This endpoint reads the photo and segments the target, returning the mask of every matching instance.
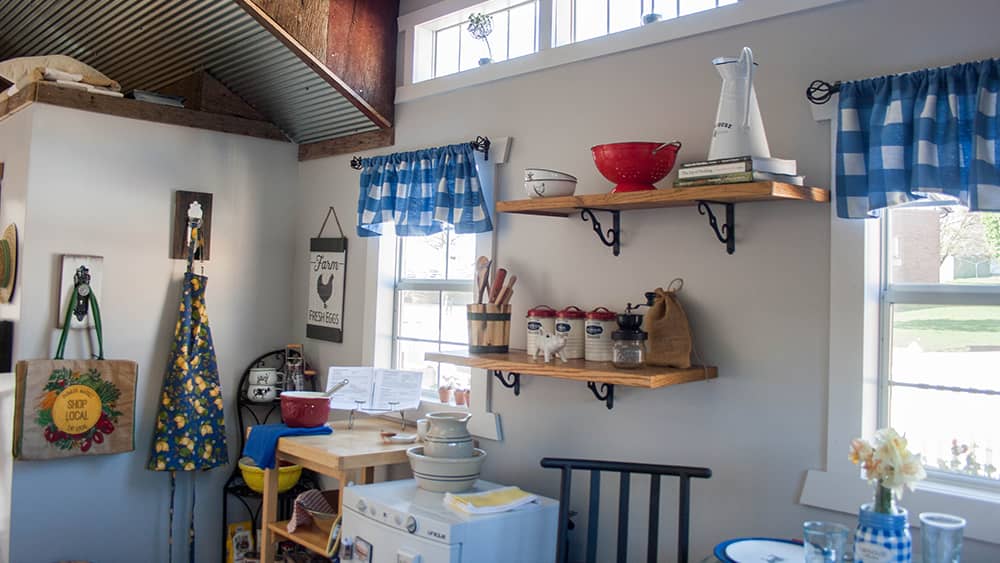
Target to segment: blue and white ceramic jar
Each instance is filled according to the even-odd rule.
[[[872,503],[860,506],[859,520],[854,539],[854,563],[908,563],[912,561],[912,540],[908,524],[908,512],[904,509],[895,507],[895,514],[880,513],[872,510]]]

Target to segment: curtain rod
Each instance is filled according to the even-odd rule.
[[[491,142],[487,136],[477,136],[476,139],[468,143],[473,150],[483,152],[485,156],[484,160],[488,160],[489,150]],[[350,160],[350,168],[357,170],[362,170],[361,157],[355,156]]]
[[[814,80],[809,86],[806,91],[806,98],[812,103],[818,105],[824,104],[831,99],[833,95],[839,92],[841,85],[840,80],[831,84],[821,80]]]

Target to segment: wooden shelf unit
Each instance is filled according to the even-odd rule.
[[[162,105],[130,99],[90,93],[79,89],[43,82],[32,84],[0,103],[0,120],[34,103],[41,103],[85,111],[158,123],[183,126],[287,142],[288,138],[279,128],[269,122],[241,117]]]
[[[288,533],[287,528],[288,520],[269,523],[268,527],[273,534],[302,546],[317,554],[325,554],[328,539],[334,520],[314,520],[310,526],[300,526],[295,533]]]
[[[740,203],[770,201],[799,201],[819,203],[829,203],[830,191],[821,188],[797,186],[778,182],[753,182],[747,183],[679,188],[667,188],[647,191],[620,193],[609,193],[502,201],[496,203],[497,212],[554,216],[566,216],[584,209],[607,210],[607,211],[680,207],[692,207],[703,201],[714,203]]]
[[[620,369],[613,366],[611,362],[592,362],[579,359],[565,362],[555,359],[548,363],[532,358],[523,350],[512,350],[505,354],[475,354],[467,352],[425,353],[425,360],[489,370],[505,386],[514,390],[515,396],[520,394],[520,374],[526,374],[588,382],[588,386],[598,399],[606,402],[608,409],[613,408],[614,385],[618,385],[648,389],[718,378],[718,369],[713,366],[694,366],[685,369],[648,366],[638,369]],[[503,377],[503,372],[508,372],[508,378]]]
[[[729,255],[735,251],[735,236],[734,205],[739,203],[785,201],[798,201],[814,203],[829,203],[830,191],[821,188],[797,186],[779,182],[764,181],[760,182],[677,188],[668,188],[645,191],[621,193],[609,193],[502,201],[496,203],[496,211],[504,213],[565,217],[578,212],[593,224],[593,229],[603,244],[612,248],[615,256],[620,255],[620,212],[626,210],[680,207],[697,207],[700,214],[708,216],[710,225],[719,241],[725,244]],[[612,214],[613,227],[605,231],[593,212],[608,212]],[[710,207],[715,204],[723,205],[725,209],[725,222],[720,228],[717,218]]]

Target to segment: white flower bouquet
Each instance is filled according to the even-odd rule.
[[[917,482],[926,478],[921,456],[910,452],[906,438],[899,435],[893,428],[884,428],[876,432],[873,444],[860,438],[852,440],[849,457],[851,462],[862,467],[863,476],[876,486],[875,502],[873,506],[873,511],[889,514],[893,514],[893,496],[900,499],[905,486],[913,490]]]

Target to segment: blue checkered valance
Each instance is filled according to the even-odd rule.
[[[468,143],[362,159],[357,233],[362,237],[382,235],[382,223],[391,222],[395,224],[395,233],[400,236],[420,236],[438,233],[449,225],[454,226],[456,234],[477,233],[493,230],[477,170],[475,152]]]
[[[1000,211],[1000,153],[997,141],[1000,134],[998,95],[1000,88],[1000,60],[996,59],[910,73],[843,83],[840,92],[836,164],[837,216],[845,218],[875,217],[880,209],[922,200],[939,200],[965,206],[971,210]]]

